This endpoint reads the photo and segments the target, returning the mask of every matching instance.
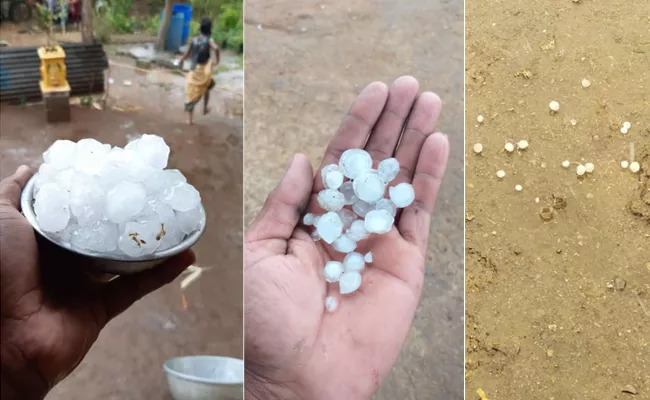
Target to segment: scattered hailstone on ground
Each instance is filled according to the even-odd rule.
[[[504,178],[506,174],[504,170],[500,170],[496,172],[496,176],[500,179]]]
[[[372,234],[386,234],[392,229],[398,209],[408,207],[415,199],[415,193],[412,185],[408,183],[400,183],[392,187],[389,183],[396,178],[400,170],[399,160],[392,158],[385,159],[377,164],[377,169],[373,169],[373,161],[369,153],[361,149],[350,149],[343,153],[338,164],[330,164],[323,167],[320,172],[325,188],[317,194],[318,205],[325,211],[321,216],[310,213],[303,216],[303,225],[315,227],[311,235],[315,241],[321,240],[330,245],[335,251],[345,254],[343,262],[329,261],[324,268],[325,281],[332,283],[338,282],[341,295],[351,293],[360,287],[362,279],[360,272],[365,269],[365,265],[372,262],[372,253],[368,252],[364,255],[356,251],[358,243],[368,238]],[[326,309],[333,312],[333,308],[326,304]]]
[[[140,257],[170,248],[180,243],[188,235],[200,228],[204,219],[199,193],[178,170],[166,170],[170,150],[162,137],[145,134],[122,148],[113,147],[93,139],[83,139],[76,143],[68,140],[57,140],[43,155],[44,162],[40,167],[35,179],[34,209],[39,227],[47,234],[63,246],[103,254],[125,254],[132,257]]]
[[[483,150],[483,145],[481,143],[477,143],[473,145],[473,151],[477,154],[481,154]]]
[[[515,188],[516,191],[522,191],[523,189],[522,185],[516,185]]]
[[[632,173],[636,173],[639,172],[640,168],[640,164],[637,162],[635,161],[631,163],[630,162],[629,169]]]
[[[563,167],[568,169],[570,166],[570,162],[569,160],[565,160],[561,163],[562,167]]]
[[[629,162],[625,160],[622,160],[620,164],[623,169],[628,169],[629,165]]]
[[[325,300],[325,306],[326,310],[330,312],[334,312],[338,306],[338,303],[335,297],[331,296],[327,296]]]
[[[586,167],[584,165],[580,164],[576,167],[576,172],[578,176],[582,176],[585,175],[586,171]]]
[[[559,112],[560,108],[560,106],[559,102],[555,101],[551,101],[549,104],[549,108],[552,113],[556,113]]]
[[[586,163],[584,167],[585,167],[585,171],[588,173],[592,173],[594,171],[595,167],[593,163]]]
[[[520,140],[517,144],[517,146],[520,150],[524,150],[528,148],[529,144],[526,140]]]
[[[515,147],[515,145],[509,142],[505,144],[504,149],[508,152],[510,153],[514,151]]]
[[[587,88],[591,86],[591,82],[588,79],[584,78],[583,78],[581,83],[583,88]]]
[[[484,122],[484,118],[483,115],[478,115],[477,120],[478,123],[480,123]]]

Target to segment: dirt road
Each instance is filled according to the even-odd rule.
[[[608,2],[547,0],[534,2],[508,0],[496,2],[467,1],[467,338],[467,399],[473,399],[477,388],[484,389],[489,399],[579,399],[584,400],[650,398],[650,195],[648,183],[650,171],[650,43],[648,39],[650,3],[617,0]],[[634,158],[642,164],[640,175],[621,169],[620,161],[632,161],[629,145],[634,144]],[[528,150],[505,154],[503,144],[524,139],[530,143]],[[595,171],[580,178],[576,174],[577,164],[594,163]],[[482,156],[475,156],[471,146],[479,141],[485,147]],[[549,101],[560,102],[559,114],[549,114]],[[626,136],[619,131],[624,120],[633,124]],[[495,175],[497,169],[507,173],[501,181]],[[567,170],[560,165],[566,159],[572,163]],[[477,115],[484,115],[484,123],[477,123]],[[523,185],[522,192],[515,191],[515,185]]]
[[[462,371],[463,287],[463,1],[367,1],[346,2],[332,1],[310,2],[249,0],[246,4],[245,161],[245,218],[249,223],[259,210],[266,196],[280,178],[291,155],[296,152],[306,153],[314,165],[318,164],[326,146],[351,102],[362,87],[373,80],[391,81],[402,74],[412,74],[420,80],[422,88],[439,92],[444,104],[439,129],[450,135],[452,156],[432,227],[424,292],[408,341],[394,370],[377,394],[377,399],[461,399],[463,391]]]

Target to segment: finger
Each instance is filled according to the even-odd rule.
[[[21,165],[12,176],[5,179],[0,182],[0,205],[4,205],[13,207],[20,210],[20,200],[21,192],[24,187],[33,174],[32,170],[27,165]]]
[[[439,132],[427,137],[422,147],[413,178],[413,185],[415,193],[415,201],[404,210],[398,223],[398,228],[403,237],[408,241],[417,245],[424,255],[427,246],[430,222],[438,195],[441,183],[446,169],[449,151],[449,145],[448,138]]]
[[[441,100],[435,93],[429,92],[424,92],[418,97],[412,110],[407,124],[394,157],[399,161],[400,167],[400,171],[399,175],[396,179],[396,183],[407,182],[411,182],[418,160],[422,147],[427,137],[434,133],[436,125],[441,109]]]
[[[419,84],[417,80],[410,76],[403,76],[395,80],[389,92],[387,103],[378,120],[369,138],[365,148],[370,154],[373,160],[380,161],[392,157],[412,108],[417,96],[419,88]]]
[[[312,166],[306,156],[297,153],[292,159],[286,172],[280,183],[268,197],[260,213],[254,221],[246,234],[248,242],[253,242],[274,239],[279,239],[285,242],[289,239],[298,223],[311,195],[313,180]],[[286,251],[286,243],[283,243],[284,248]]]
[[[106,284],[101,288],[107,317],[106,323],[124,311],[141,298],[150,293],[171,282],[184,270],[195,262],[195,255],[190,249],[166,261],[162,264],[151,269],[134,275],[120,277]]]
[[[383,82],[373,82],[364,88],[355,100],[341,124],[338,131],[330,142],[325,152],[321,166],[319,170],[326,165],[338,162],[342,153],[351,148],[363,148],[370,133],[382,112],[386,103],[388,96],[388,88]],[[320,174],[317,174],[314,185],[314,191],[319,191],[324,188]]]

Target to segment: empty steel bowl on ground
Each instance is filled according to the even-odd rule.
[[[243,400],[244,365],[243,360],[233,358],[213,356],[187,356],[167,360],[163,366],[171,394],[174,400]]]
[[[46,246],[48,251],[69,263],[82,266],[86,272],[121,275],[137,273],[149,269],[190,248],[198,241],[205,229],[206,222],[205,211],[201,205],[203,220],[199,229],[189,235],[179,244],[169,249],[138,258],[130,257],[125,254],[102,254],[65,246],[59,243],[40,229],[34,210],[34,187],[38,173],[35,174],[27,183],[21,194],[21,206],[23,214],[33,227],[37,235],[39,247]]]

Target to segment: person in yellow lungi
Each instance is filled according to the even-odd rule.
[[[209,91],[214,87],[215,83],[212,74],[213,64],[211,58],[211,52],[214,51],[216,59],[216,66],[220,61],[220,52],[218,47],[211,37],[212,31],[212,23],[208,18],[204,18],[201,22],[198,36],[193,38],[188,47],[187,51],[180,60],[180,65],[189,58],[191,63],[190,70],[186,78],[186,93],[184,110],[188,113],[188,123],[192,125],[194,108],[203,97],[203,115],[207,114],[209,111],[208,105],[209,101]]]

